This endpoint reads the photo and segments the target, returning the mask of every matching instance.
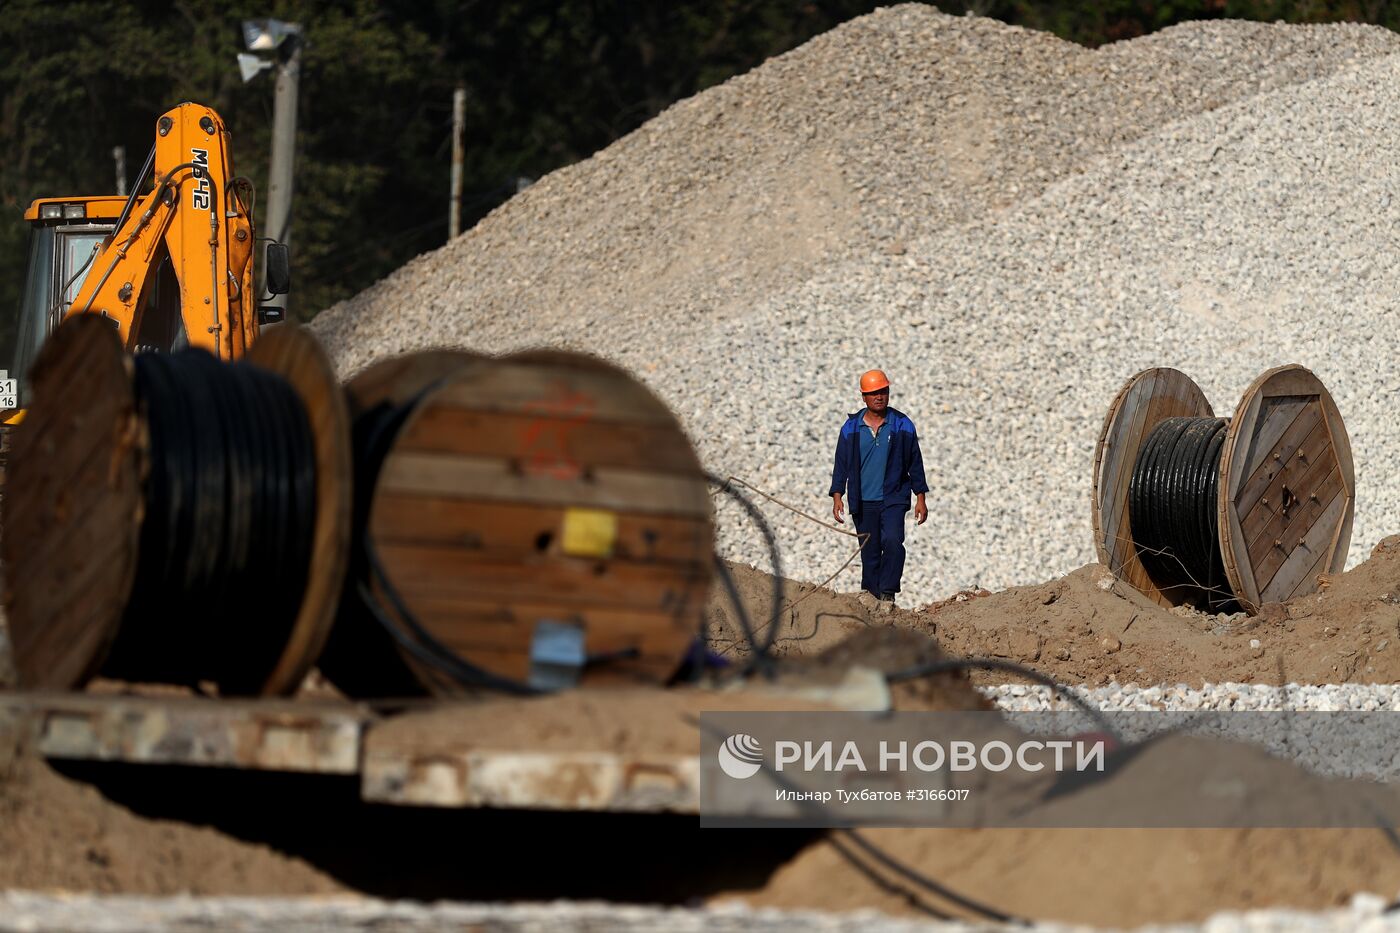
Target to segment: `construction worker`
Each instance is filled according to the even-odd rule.
[[[890,382],[882,370],[864,372],[859,381],[864,408],[848,417],[840,430],[830,491],[835,521],[844,524],[843,490],[849,498],[849,509],[858,534],[866,535],[862,549],[862,603],[886,613],[892,611],[899,591],[905,557],[904,523],[913,493],[916,524],[923,524],[927,518],[925,495],[928,490],[916,430],[911,418],[889,406]]]

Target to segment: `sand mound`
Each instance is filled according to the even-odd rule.
[[[935,602],[919,611],[899,610],[889,617],[871,614],[851,595],[791,582],[791,600],[806,597],[785,618],[774,650],[781,655],[808,655],[828,650],[853,634],[892,624],[935,636],[942,651],[953,656],[986,656],[1020,662],[1071,684],[1327,684],[1400,682],[1400,535],[1383,540],[1368,559],[1345,573],[1324,578],[1320,591],[1284,604],[1266,604],[1257,615],[1210,615],[1186,608],[1164,609],[1093,563],[1049,582],[982,595],[967,593]],[[734,568],[739,588],[754,619],[768,618],[770,575],[741,565]],[[734,627],[726,599],[715,593],[708,613],[718,648],[744,656],[748,648]],[[977,673],[975,683],[1001,683],[1013,678],[1001,673]]]
[[[160,895],[298,895],[343,892],[345,888],[299,859],[290,858],[262,845],[241,842],[214,830],[170,821],[145,819],[104,798],[97,790],[61,776],[42,760],[20,754],[0,776],[0,888],[57,891],[115,892]]]

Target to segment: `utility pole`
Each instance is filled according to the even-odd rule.
[[[464,135],[466,91],[465,86],[458,86],[454,92],[453,103],[452,156],[450,186],[449,223],[449,240],[455,239],[460,234],[460,211],[464,154]]]
[[[293,170],[296,134],[301,43],[299,37],[292,37],[293,46],[287,59],[278,66],[275,90],[266,233],[275,240],[290,247],[290,217],[293,189]],[[289,295],[283,301],[289,303]]]
[[[299,75],[303,38],[301,25],[273,19],[243,21],[245,44],[252,54],[239,53],[238,64],[243,81],[247,83],[261,71],[276,68],[276,77],[266,220],[259,232],[286,246],[290,246],[290,220],[293,189],[293,170],[296,136]],[[265,292],[265,256],[260,254],[257,266],[256,294],[260,300]],[[286,306],[284,297],[283,311],[285,320]]]
[[[125,166],[125,151],[124,146],[119,145],[112,148],[112,154],[115,164],[116,190],[118,196],[125,197],[127,193],[126,189]]]

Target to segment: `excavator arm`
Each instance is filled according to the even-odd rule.
[[[84,283],[63,316],[98,312],[114,322],[127,349],[135,350],[158,266],[168,257],[180,287],[179,314],[188,345],[204,347],[223,359],[240,358],[255,339],[258,325],[252,261],[254,238],[250,204],[242,200],[240,180],[233,177],[228,133],[217,113],[199,104],[183,103],[164,114],[157,121],[153,163],[155,187],[150,194],[131,198],[116,227],[91,262]]]

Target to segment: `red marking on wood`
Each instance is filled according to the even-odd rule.
[[[535,474],[546,474],[562,480],[579,479],[583,469],[569,454],[569,439],[574,429],[590,421],[595,407],[595,400],[586,393],[570,390],[568,384],[561,380],[555,383],[553,395],[529,403],[524,407],[529,411],[538,413],[540,418],[527,422],[523,429],[521,446],[525,472]]]

